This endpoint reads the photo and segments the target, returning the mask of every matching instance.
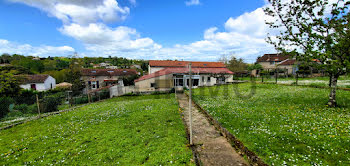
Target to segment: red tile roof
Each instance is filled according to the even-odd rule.
[[[264,54],[263,56],[257,59],[257,62],[280,62],[285,60],[289,58],[290,57],[289,55],[277,54]]]
[[[141,80],[146,80],[152,78],[158,77],[164,75],[172,74],[177,73],[185,74],[189,73],[189,69],[187,68],[166,68],[148,75],[145,75],[134,81],[136,82],[143,81]],[[193,74],[232,74],[234,73],[226,68],[193,68],[192,71]]]
[[[294,65],[296,61],[297,60],[291,59],[287,59],[289,60],[286,60],[280,63],[279,65]]]
[[[180,61],[162,60],[150,60],[149,63],[150,66],[153,67],[184,67],[188,66],[188,65],[190,61]],[[224,68],[226,67],[224,63],[220,62],[194,62],[196,61],[192,62],[192,67],[195,68]]]
[[[81,71],[83,76],[124,76],[133,75],[137,75],[137,71],[133,69],[82,69],[82,71]]]

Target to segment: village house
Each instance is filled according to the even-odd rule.
[[[132,69],[82,69],[82,75],[81,80],[83,80],[86,86],[85,92],[91,90],[95,90],[104,87],[113,85],[117,85],[124,86],[123,79],[124,78],[137,75],[137,71]]]
[[[173,88],[181,89],[189,86],[189,70],[188,66],[190,61],[169,61],[149,60],[149,74],[141,77],[135,81],[135,86],[138,90],[143,91],[153,91],[157,90],[160,91],[164,91],[169,90]],[[224,84],[233,82],[233,72],[227,69],[224,63],[220,62],[192,62],[192,83],[193,87],[206,86],[211,86],[219,84]]]
[[[269,71],[273,72],[277,69],[279,69],[283,70],[286,75],[294,75],[298,70],[298,66],[294,64],[296,64],[296,60],[292,58],[288,55],[278,54],[265,54],[261,57],[258,57],[256,63],[261,65],[264,70],[269,72]],[[253,76],[257,76],[259,75],[258,71],[254,70],[253,69],[252,74]]]
[[[39,74],[37,75],[23,75],[19,76],[21,79],[21,83],[20,87],[24,89],[30,90],[45,91],[52,89],[54,89],[56,86],[56,82],[55,78],[51,77],[50,75],[44,74]]]

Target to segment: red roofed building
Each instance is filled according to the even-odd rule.
[[[296,74],[294,73],[298,70],[297,66],[293,65],[297,63],[296,60],[291,57],[292,56],[281,54],[264,54],[263,56],[258,58],[256,63],[260,64],[263,68],[264,70],[269,71],[273,71],[276,69],[282,69],[288,74]],[[257,75],[257,71],[253,69],[252,74],[253,75]]]
[[[167,90],[175,87],[180,89],[189,85],[189,72],[188,65],[191,61],[172,61],[166,60],[162,61],[158,60],[149,60],[149,74],[141,77],[135,81],[135,86],[141,91]],[[212,86],[216,84],[223,84],[233,82],[233,72],[227,69],[224,63],[220,62],[191,62],[192,66],[192,78],[194,87],[203,86]]]

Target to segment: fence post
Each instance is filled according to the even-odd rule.
[[[88,103],[90,103],[91,102],[90,93],[88,93]]]
[[[40,119],[41,114],[40,116],[40,106],[39,101],[38,94],[36,94],[36,100],[38,111],[38,116]]]
[[[277,71],[277,67],[275,70],[275,82],[277,85],[278,77],[277,79],[278,76]]]
[[[296,85],[298,85],[298,71],[296,74]]]
[[[190,128],[190,145],[193,145],[192,134],[192,65],[190,61],[189,64],[189,78],[190,76],[189,81],[189,120],[190,126],[189,124]]]

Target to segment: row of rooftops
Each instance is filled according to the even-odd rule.
[[[277,65],[294,65],[297,61],[293,57],[289,55],[279,54],[264,54],[262,57],[258,57],[257,62],[257,63],[262,62],[281,62]],[[311,61],[319,63],[321,62],[317,59],[314,59]]]
[[[175,73],[188,74],[189,72],[188,66],[191,61],[183,61],[161,60],[149,60],[149,67],[154,67],[165,68],[149,75],[145,75],[134,81],[136,82],[144,80],[163,75],[173,74]],[[191,62],[192,66],[192,72],[200,74],[235,74],[227,69],[223,62]],[[133,69],[82,69],[82,76],[123,76],[136,75],[139,73]],[[280,62],[279,65],[291,65],[295,64],[296,60],[294,59],[290,59],[290,55],[276,54],[264,54],[263,56],[258,58],[256,62]],[[46,74],[40,74],[38,75],[25,75],[25,83],[38,83],[43,82],[50,76]]]
[[[181,61],[163,60],[150,60],[149,63],[150,67],[186,67],[189,65],[190,61]],[[192,63],[192,67],[197,68],[224,68],[226,67],[224,63],[220,62],[196,62],[194,61],[190,63]]]

